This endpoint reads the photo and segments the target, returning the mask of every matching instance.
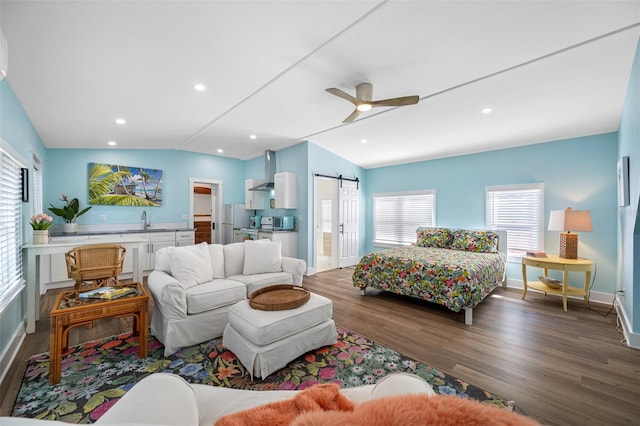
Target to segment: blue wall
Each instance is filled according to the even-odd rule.
[[[360,238],[359,245],[359,253],[364,255],[366,237],[365,232],[367,228],[365,218],[366,218],[365,199],[367,183],[365,177],[367,172],[362,168],[353,164],[342,158],[312,143],[309,143],[307,160],[308,166],[308,173],[307,194],[313,194],[314,188],[314,174],[321,174],[329,176],[341,176],[351,179],[360,178],[359,189],[359,219],[360,225],[359,234]],[[312,239],[314,232],[312,221],[308,219],[305,238],[307,257],[311,258],[306,262],[315,267],[315,261],[312,257],[314,252]],[[310,218],[314,211],[314,196],[308,195],[307,209]]]
[[[551,210],[560,210],[570,207],[579,210],[591,210],[593,232],[579,234],[579,256],[594,260],[597,266],[597,276],[592,290],[611,293],[615,288],[616,264],[617,195],[616,190],[617,133],[605,134],[488,152],[368,170],[366,174],[366,219],[367,251],[377,250],[372,243],[372,197],[374,193],[436,189],[436,226],[462,228],[485,228],[485,186],[533,183],[544,183],[545,227]],[[546,252],[557,253],[559,248],[559,233],[546,231],[544,248]],[[508,267],[508,278],[522,279],[520,264]],[[585,278],[573,274],[571,282],[580,285],[578,281]]]
[[[0,137],[8,147],[20,157],[18,160],[24,162],[26,167],[32,170],[32,159],[34,154],[42,161],[46,162],[46,150],[37,133],[10,86],[6,78],[0,81]],[[21,292],[14,298],[0,312],[0,357],[4,356],[10,345],[20,331],[26,317],[26,293],[23,287]],[[32,203],[23,203],[23,235],[31,235],[27,233],[30,228],[29,219],[32,215]],[[33,177],[32,172],[29,177]]]
[[[182,217],[189,214],[190,178],[220,180],[224,182],[223,203],[244,203],[244,161],[183,151],[161,150],[117,150],[53,149],[48,151],[48,167],[45,179],[48,183],[45,193],[44,207],[48,207],[52,204],[60,208],[64,203],[59,200],[62,194],[79,199],[82,208],[88,206],[88,164],[92,162],[163,170],[163,205],[158,207],[93,206],[91,210],[81,217],[78,222],[82,224],[109,224],[140,223],[141,210],[146,209],[150,222],[189,222]],[[62,223],[61,218],[56,217],[54,223]],[[107,216],[105,222],[100,221],[101,215]]]
[[[619,157],[630,156],[630,206],[620,207],[618,212],[620,242],[618,249],[620,264],[619,272],[620,288],[624,288],[624,307],[631,323],[632,330],[638,339],[637,343],[640,347],[640,187],[640,45],[640,41],[636,51],[620,125],[618,152]]]

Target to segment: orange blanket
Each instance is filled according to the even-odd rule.
[[[249,426],[254,425],[285,426],[290,424],[298,415],[314,411],[336,410],[341,411],[352,411],[355,405],[339,391],[339,386],[334,384],[319,384],[300,392],[292,399],[272,403],[228,415],[221,418],[214,424],[218,426]]]
[[[215,426],[249,426],[253,425],[286,426],[323,426],[330,425],[353,426],[394,426],[419,425],[452,426],[456,425],[475,426],[540,426],[534,420],[503,409],[482,404],[480,402],[453,396],[429,396],[425,394],[411,394],[375,399],[356,405],[339,392],[338,385],[329,385],[318,385],[300,392],[292,399],[268,404],[225,416],[217,421]]]

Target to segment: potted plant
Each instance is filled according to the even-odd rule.
[[[49,210],[54,214],[63,218],[64,222],[63,227],[63,232],[67,233],[76,232],[77,230],[77,218],[82,215],[92,208],[92,206],[80,210],[80,205],[77,198],[70,199],[65,195],[63,194],[60,200],[66,203],[61,209],[50,204]]]
[[[49,232],[48,230],[52,225],[53,218],[47,214],[41,213],[33,216],[30,221],[30,224],[33,229],[33,244],[44,244],[48,243],[49,239]]]

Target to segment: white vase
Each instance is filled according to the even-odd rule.
[[[33,230],[33,244],[47,244],[49,241],[49,230]]]
[[[76,223],[64,223],[62,227],[63,234],[64,233],[76,233],[78,229],[78,224]]]

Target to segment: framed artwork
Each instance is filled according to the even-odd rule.
[[[147,207],[162,206],[163,199],[162,170],[100,163],[89,163],[88,172],[89,204],[96,205],[135,206],[143,206]]]
[[[29,177],[28,168],[21,168],[21,174],[22,196],[22,201],[24,202],[28,202],[29,200]]]
[[[630,204],[629,174],[629,156],[624,156],[618,161],[617,168],[617,174],[618,196],[618,204],[620,207],[629,206]]]

